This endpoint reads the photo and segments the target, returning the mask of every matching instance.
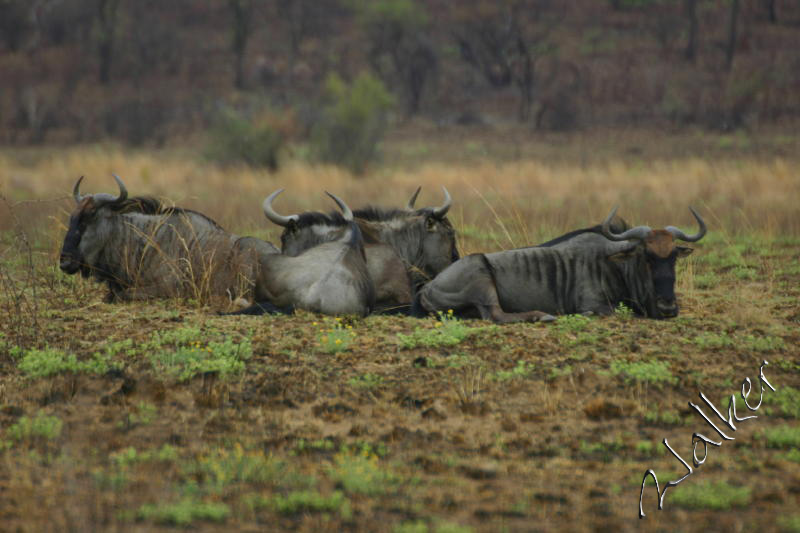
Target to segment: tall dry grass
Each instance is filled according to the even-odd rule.
[[[243,167],[225,168],[212,165],[191,154],[159,151],[130,151],[111,146],[92,146],[25,153],[0,152],[0,192],[12,199],[14,209],[36,246],[57,252],[69,211],[74,207],[70,192],[76,179],[84,174],[83,192],[117,192],[110,172],[120,174],[132,195],[151,195],[203,212],[233,232],[258,236],[276,242],[281,229],[265,221],[260,205],[265,196],[281,186],[287,190],[276,203],[276,209],[284,213],[333,209],[323,190],[337,193],[354,208],[369,204],[401,207],[419,184],[424,188],[416,205],[433,205],[442,202],[441,185],[446,186],[455,200],[450,216],[459,231],[462,252],[488,251],[528,245],[577,227],[599,222],[614,205],[620,204],[619,214],[631,223],[661,227],[672,224],[692,231],[696,224],[686,206],[694,205],[706,218],[710,231],[733,235],[744,233],[800,235],[800,162],[790,158],[724,158],[695,156],[647,161],[623,157],[571,164],[566,156],[553,163],[533,158],[506,162],[479,158],[460,163],[428,161],[417,166],[379,167],[362,179],[336,168],[291,161],[275,174]],[[13,225],[8,207],[0,207],[0,231],[8,232]]]

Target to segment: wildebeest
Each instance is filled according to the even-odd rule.
[[[242,253],[237,245],[239,237],[226,231],[210,218],[193,210],[167,206],[151,197],[128,197],[128,192],[120,177],[113,175],[119,187],[119,196],[107,194],[81,195],[80,187],[83,177],[78,179],[73,189],[76,206],[70,218],[60,257],[60,269],[69,275],[80,272],[83,277],[93,276],[108,285],[109,290],[106,301],[143,299],[165,297],[187,297],[200,299],[212,296],[225,296],[231,299],[249,292],[252,282],[252,260],[248,258],[254,251],[277,253],[278,249],[266,242],[252,243]]]
[[[676,259],[691,254],[692,248],[676,245],[675,241],[697,242],[706,234],[706,225],[698,213],[689,207],[700,227],[697,234],[689,236],[673,226],[654,230],[646,226],[638,226],[616,234],[610,227],[616,212],[616,207],[602,224],[601,231],[581,230],[538,246],[485,254],[472,254],[454,263],[421,289],[415,302],[416,313],[450,309],[462,311],[476,309],[482,318],[502,322],[551,320],[555,314],[584,313],[609,314],[622,302],[638,314],[653,318],[667,318],[677,316],[678,308],[674,292]]]
[[[371,207],[355,210],[354,215],[364,237],[368,268],[375,285],[377,302],[386,305],[410,303],[412,294],[412,288],[433,277],[458,258],[454,230],[446,215],[452,203],[449,193],[444,187],[445,203],[439,207],[413,208],[420,189],[418,188],[404,209],[386,209]],[[271,204],[277,193],[273,193],[264,201],[264,212],[268,219],[284,228],[281,237],[282,254],[293,256],[321,243],[340,238],[341,234],[347,227],[347,222],[337,213],[310,212],[287,216],[276,213]]]
[[[294,256],[283,254],[265,254],[260,261],[255,281],[254,294],[256,304],[239,312],[239,314],[259,314],[265,312],[290,312],[294,307],[327,314],[352,314],[367,315],[375,304],[375,292],[373,282],[368,272],[361,230],[354,221],[352,212],[343,201],[334,195],[326,192],[337,204],[342,211],[341,219],[347,224],[336,240],[325,242],[312,247]],[[263,207],[266,212],[271,209],[271,202],[283,189],[273,193],[264,200]],[[289,219],[295,220],[302,215],[292,215]]]

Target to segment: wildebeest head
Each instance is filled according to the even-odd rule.
[[[446,188],[442,186],[445,199],[443,204],[438,207],[427,207],[414,209],[414,204],[421,187],[417,189],[406,206],[406,211],[410,214],[405,221],[411,226],[418,224],[423,228],[421,250],[422,254],[415,266],[421,269],[426,275],[433,277],[452,263],[460,258],[457,248],[454,228],[446,216],[452,204],[452,200]]]
[[[691,207],[689,208],[699,225],[699,230],[696,234],[689,236],[674,226],[654,230],[647,226],[638,226],[620,233],[614,233],[610,228],[610,223],[617,211],[616,207],[602,224],[602,233],[608,239],[616,242],[627,241],[628,245],[609,254],[610,259],[623,263],[631,275],[626,277],[634,295],[638,296],[633,304],[642,313],[655,318],[670,318],[678,315],[678,307],[674,291],[676,262],[678,258],[687,256],[693,252],[692,248],[677,245],[675,241],[698,242],[706,233],[707,229],[702,217]]]
[[[70,216],[68,229],[62,247],[59,266],[62,271],[68,274],[74,274],[80,270],[82,276],[86,277],[91,273],[90,265],[94,264],[93,260],[106,240],[100,237],[105,228],[103,224],[96,223],[104,217],[112,215],[109,209],[120,205],[126,201],[128,194],[126,187],[117,175],[113,175],[119,187],[119,195],[115,196],[105,193],[100,193],[92,195],[80,195],[80,186],[83,176],[78,179],[73,189],[73,196],[76,203],[76,207]]]
[[[354,215],[363,235],[364,241],[367,245],[379,242],[390,244],[412,270],[422,271],[425,277],[432,277],[459,258],[453,226],[446,216],[452,202],[450,195],[444,187],[445,200],[442,206],[415,209],[414,204],[420,189],[415,192],[403,209],[383,209],[371,207],[355,210]],[[266,198],[263,205],[264,213],[270,221],[285,228],[281,235],[282,253],[294,257],[314,245],[337,239],[346,228],[346,222],[339,213],[328,213],[310,212],[286,216],[277,213],[271,205],[281,188]]]

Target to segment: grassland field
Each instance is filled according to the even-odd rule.
[[[535,136],[516,131],[438,131],[422,129],[395,132],[383,145],[384,158],[360,178],[290,156],[278,173],[208,164],[192,149],[132,150],[110,145],[0,149],[0,531],[271,531],[275,530],[425,532],[510,531],[800,531],[800,137],[788,131],[720,135],[631,131]],[[302,312],[290,317],[216,316],[220,306],[188,299],[106,305],[99,283],[60,273],[57,262],[77,176],[85,175],[84,192],[115,192],[111,171],[121,175],[132,195],[152,195],[205,212],[229,230],[278,242],[279,229],[263,219],[260,201],[277,187],[287,188],[274,207],[283,213],[332,209],[322,190],[337,193],[351,205],[402,206],[418,185],[424,186],[417,205],[440,204],[442,184],[453,194],[452,218],[462,254],[525,246],[601,220],[615,204],[628,223],[695,230],[690,204],[706,218],[710,232],[677,267],[678,318],[662,321],[635,318],[623,308],[610,317],[566,316],[551,324],[498,325],[443,316],[420,320],[401,317],[334,318]],[[695,431],[717,440],[718,435],[689,405],[702,392],[722,411],[748,376],[757,390],[760,363],[770,384],[758,413],[748,413],[739,397],[737,413],[759,416],[736,424],[736,432],[716,424],[734,439],[708,448],[708,460],[682,483],[669,489],[660,512],[651,478],[644,499],[645,520],[638,519],[639,492],[645,470],[654,468],[661,487],[686,471],[661,443],[664,438],[689,463]]]

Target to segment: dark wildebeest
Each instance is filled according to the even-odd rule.
[[[267,254],[262,256],[255,281],[254,295],[256,304],[236,314],[260,314],[266,312],[290,312],[296,308],[328,314],[352,314],[367,315],[375,304],[374,285],[368,272],[361,231],[353,219],[353,213],[342,200],[327,192],[342,210],[342,218],[347,224],[337,239],[314,246],[295,256],[280,254]],[[262,204],[266,212],[274,198],[282,189],[270,195]]]
[[[458,258],[454,230],[446,215],[452,202],[449,194],[444,187],[445,203],[439,207],[413,208],[420,189],[418,188],[407,204],[406,209],[386,209],[370,207],[353,211],[363,235],[368,268],[376,289],[376,301],[385,306],[410,303],[412,296],[412,288],[432,278]],[[337,213],[326,214],[315,212],[286,216],[276,213],[271,204],[278,192],[269,196],[264,203],[264,212],[268,219],[284,228],[281,238],[282,254],[293,256],[321,243],[340,238],[341,233],[347,229],[347,222]]]
[[[151,197],[128,197],[127,189],[118,176],[113,175],[120,189],[117,197],[104,193],[80,195],[81,176],[74,186],[73,195],[77,205],[70,218],[60,257],[60,269],[69,275],[80,272],[83,277],[93,276],[108,285],[109,291],[105,301],[174,297],[204,298],[211,296],[225,296],[229,299],[248,294],[252,281],[252,261],[246,257],[253,252],[239,253],[237,245],[238,237],[226,231],[210,218],[196,211],[168,206]],[[260,240],[260,244],[252,243],[247,250],[278,254],[277,248]]]
[[[700,227],[697,234],[689,236],[673,226],[654,230],[642,225],[617,234],[611,230],[610,224],[616,213],[616,207],[603,223],[599,233],[590,229],[573,232],[543,245],[485,254],[474,254],[461,259],[442,272],[431,282],[422,288],[415,302],[415,313],[452,309],[462,311],[477,310],[482,318],[502,322],[552,320],[554,314],[584,313],[610,314],[621,302],[633,309],[637,314],[653,318],[677,317],[678,311],[674,290],[676,259],[692,252],[691,248],[675,245],[675,239],[695,243],[706,234],[706,226],[699,214],[690,208]]]

